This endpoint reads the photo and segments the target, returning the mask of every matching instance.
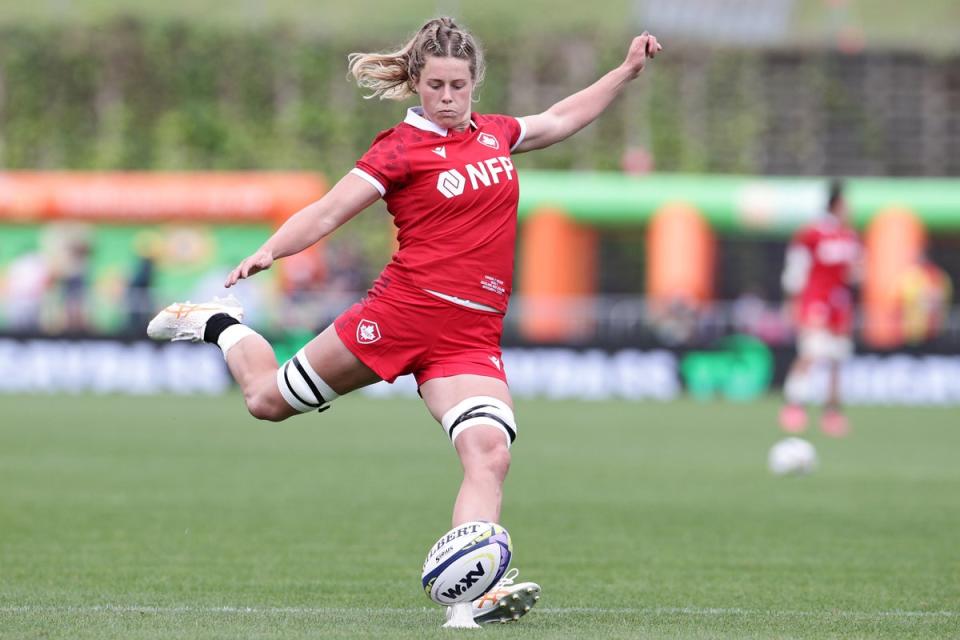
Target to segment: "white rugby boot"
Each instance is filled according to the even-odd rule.
[[[215,314],[224,313],[229,315],[241,322],[243,318],[243,308],[239,301],[231,294],[224,298],[215,297],[209,302],[197,304],[193,304],[188,301],[183,303],[173,303],[158,313],[149,323],[147,329],[147,335],[151,338],[159,340],[202,342],[204,338],[204,332],[207,321]]]
[[[474,621],[481,623],[503,623],[514,622],[530,611],[533,606],[541,599],[541,587],[533,582],[524,582],[513,584],[519,573],[518,568],[511,568],[498,582],[495,586],[482,596],[471,603],[471,608]]]

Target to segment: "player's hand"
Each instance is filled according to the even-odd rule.
[[[641,35],[634,38],[631,44],[624,62],[624,66],[631,72],[632,77],[636,77],[644,69],[648,59],[653,59],[658,52],[662,51],[662,47],[655,36],[645,31]]]
[[[224,286],[228,288],[235,284],[240,280],[270,268],[274,260],[272,253],[266,249],[261,249],[243,260],[236,268],[231,271],[226,280]]]

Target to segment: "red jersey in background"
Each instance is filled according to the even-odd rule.
[[[829,214],[820,220],[801,229],[793,238],[788,249],[787,264],[783,279],[785,290],[794,296],[797,303],[798,321],[801,327],[824,327],[835,333],[845,334],[850,332],[853,318],[854,304],[852,286],[858,278],[858,268],[862,252],[859,237],[853,229],[835,216]]]

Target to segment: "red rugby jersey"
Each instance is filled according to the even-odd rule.
[[[381,278],[400,278],[417,287],[468,300],[505,312],[512,285],[519,182],[510,154],[523,140],[525,129],[524,121],[510,116],[473,114],[470,127],[462,133],[445,129],[426,119],[418,106],[409,110],[405,121],[378,135],[351,172],[371,183],[383,196],[398,230],[399,249],[381,274]]]
[[[790,247],[801,247],[807,251],[810,259],[808,275],[800,296],[802,300],[830,302],[849,297],[849,288],[855,278],[856,265],[860,259],[861,247],[857,233],[849,226],[830,215],[825,215],[822,219],[801,229],[794,237]]]

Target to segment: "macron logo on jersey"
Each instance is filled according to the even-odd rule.
[[[501,182],[501,173],[509,181],[513,180],[514,167],[510,158],[501,156],[463,166],[466,176],[455,168],[440,173],[438,177],[437,190],[447,198],[452,198],[460,195],[465,191],[468,181],[474,191],[478,190],[480,186],[487,187]]]

